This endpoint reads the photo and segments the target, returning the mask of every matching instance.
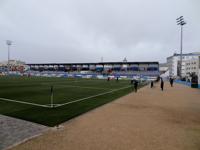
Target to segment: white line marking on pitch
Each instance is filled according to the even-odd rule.
[[[15,100],[4,98],[0,98],[0,100],[12,102],[24,104],[36,106],[49,108],[51,107],[47,105],[38,104],[29,102],[27,102]]]
[[[59,107],[73,103],[82,101],[88,99],[96,97],[110,93],[121,90],[132,86],[126,86],[128,87],[124,87],[122,88],[116,89],[106,92],[91,96],[75,100],[70,102],[59,104],[54,104],[53,103],[54,107],[50,107],[52,106],[50,104],[46,104],[42,105],[43,104],[38,104],[34,103],[21,101],[15,100],[4,98],[0,98],[0,100],[5,101],[13,102],[18,103],[30,105],[35,106],[43,107],[47,108],[51,108]]]
[[[67,85],[53,85],[56,87],[62,86],[63,87],[73,87],[82,88],[95,89],[99,89],[108,90],[112,90],[108,88],[98,88],[85,86],[81,86]]]
[[[58,107],[70,104],[82,101],[88,99],[96,97],[110,93],[121,90],[132,86],[128,86],[126,87],[125,87],[113,90],[106,92],[91,96],[79,99],[65,103],[59,104],[55,104],[55,107]]]

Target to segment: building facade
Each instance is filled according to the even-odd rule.
[[[25,67],[26,67],[25,62],[18,60],[10,60],[9,63],[9,71],[18,71],[23,72]],[[4,62],[0,62],[0,72],[6,72],[8,69],[8,61],[2,61]]]
[[[182,75],[180,76],[185,77],[186,77],[190,74],[188,73],[195,72],[197,74],[199,74],[199,59],[200,53],[196,52],[197,53],[191,53],[183,54],[182,57],[182,71],[180,71],[180,54],[176,54],[176,52],[174,55],[167,58],[167,64],[169,71],[169,75],[175,77]]]
[[[185,76],[188,77],[193,73],[196,75],[200,74],[199,73],[199,62],[200,56],[196,59],[186,60],[185,63]]]
[[[168,68],[167,63],[161,63],[160,62],[159,67],[160,74],[163,74],[167,72],[168,70]]]

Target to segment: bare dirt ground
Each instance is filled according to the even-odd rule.
[[[160,90],[159,85],[152,89],[145,87],[139,90],[138,93],[132,93],[113,102],[98,108],[74,119],[63,124],[63,128],[56,130],[51,130],[41,136],[35,138],[17,146],[12,150],[200,150],[200,89],[192,89],[182,85],[176,84],[171,88],[166,81],[164,92]]]

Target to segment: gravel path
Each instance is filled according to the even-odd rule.
[[[0,116],[0,150],[5,149],[12,146],[17,144],[41,133],[47,129],[47,127],[43,126],[37,124],[14,118],[1,115]]]
[[[139,90],[138,93],[132,93],[113,102],[105,105],[87,113],[63,124],[63,128],[56,130],[52,130],[38,137],[17,146],[12,150],[49,150],[47,149],[56,150],[200,150],[200,89],[192,89],[182,85],[176,84],[172,88],[165,82],[165,88],[163,92],[160,90],[159,85],[151,90],[148,86]]]

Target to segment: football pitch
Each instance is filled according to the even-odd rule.
[[[33,77],[0,77],[0,114],[2,114],[34,122],[48,126],[54,126],[59,124],[81,114],[118,98],[127,94],[132,91],[132,87],[130,84],[130,80],[118,80],[120,81],[112,80],[109,81],[101,79],[61,78],[34,77]]]

